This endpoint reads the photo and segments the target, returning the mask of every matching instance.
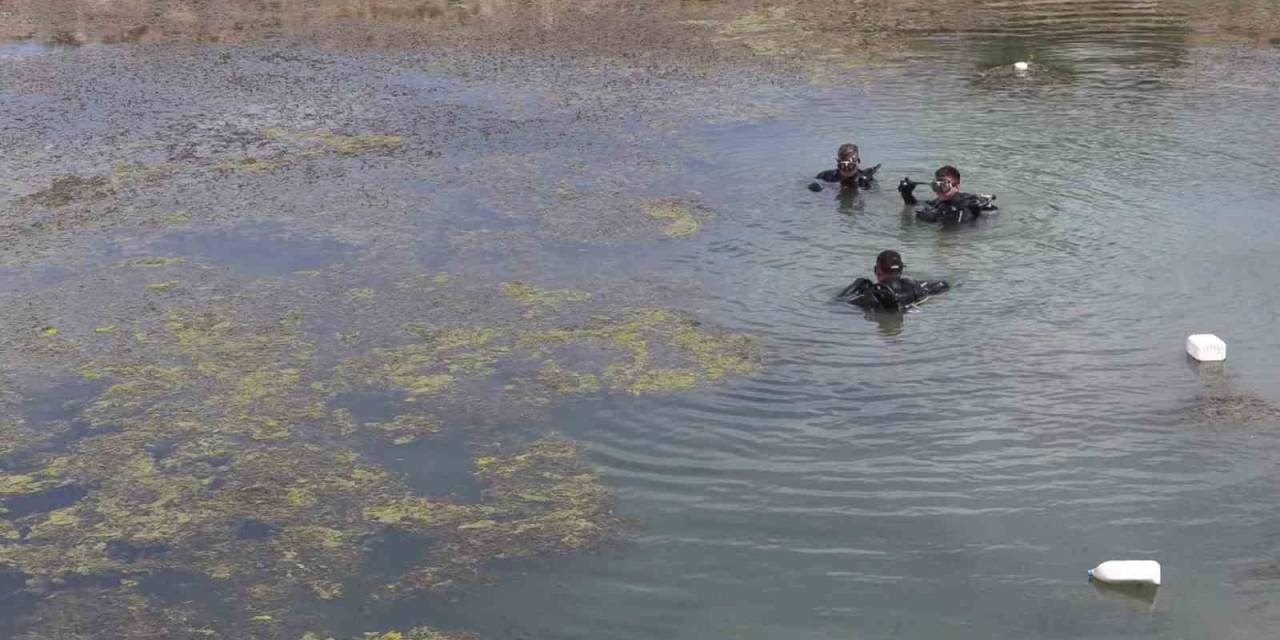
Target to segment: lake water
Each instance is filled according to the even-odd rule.
[[[755,336],[764,354],[760,371],[697,391],[655,396],[599,394],[554,405],[546,424],[581,442],[616,496],[616,511],[638,522],[635,538],[603,550],[536,564],[449,603],[428,606],[433,626],[471,630],[486,638],[1264,638],[1280,623],[1280,420],[1263,409],[1280,403],[1278,194],[1280,190],[1280,50],[1193,45],[1179,19],[1152,3],[1018,3],[1000,28],[920,37],[904,59],[831,84],[735,83],[732,100],[767,106],[770,116],[654,127],[641,120],[573,132],[572,143],[589,162],[615,162],[622,144],[668,165],[643,187],[617,186],[619,207],[636,193],[694,194],[715,216],[691,239],[594,243],[580,238],[542,243],[533,253],[501,255],[445,251],[437,240],[455,230],[514,224],[493,212],[473,183],[377,175],[398,198],[429,192],[439,210],[414,224],[424,241],[395,250],[440,270],[503,274],[533,268],[566,287],[632,277],[680,283],[697,293],[679,298],[710,325]],[[115,241],[235,264],[250,278],[381,250],[359,238],[289,239],[272,259],[251,258],[285,233],[245,225],[232,233],[158,232],[154,240]],[[888,247],[902,252],[909,275],[950,280],[954,288],[905,316],[868,316],[831,298]],[[960,167],[965,190],[998,194],[999,213],[970,226],[944,230],[915,221],[892,188],[902,175],[922,179],[943,163]],[[518,86],[408,74],[385,76],[424,105],[466,105],[535,124],[547,97]],[[804,189],[846,140],[859,143],[865,164],[883,163],[878,187],[853,197]],[[1084,572],[1105,559],[1150,559],[1163,563],[1165,584],[1152,600],[1090,585]],[[1186,335],[1215,332],[1229,343],[1226,366],[1191,364],[1181,350]],[[981,72],[1030,57],[1054,73],[1053,79],[976,80]],[[494,144],[514,154],[539,151],[542,138],[517,126]],[[0,54],[70,66],[62,50],[41,53],[24,44]],[[385,614],[383,626],[421,624],[422,607],[407,604]],[[1212,418],[1204,407],[1242,399],[1258,413]],[[6,288],[40,286],[19,264],[2,274]],[[531,199],[573,170],[557,166],[533,181]],[[443,161],[476,161],[479,147],[441,150]],[[144,69],[151,52],[122,54]],[[57,260],[32,263],[29,274],[57,267]]]

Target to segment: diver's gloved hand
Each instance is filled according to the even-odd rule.
[[[897,189],[905,203],[909,205],[917,204],[917,201],[913,194],[914,189],[921,183],[911,181],[909,177],[904,177],[898,184]]]
[[[822,185],[815,181],[808,184],[808,189],[813,192],[821,192],[823,189]]]

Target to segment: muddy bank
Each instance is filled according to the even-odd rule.
[[[630,3],[607,0],[586,3],[543,0],[535,3],[488,0],[449,3],[444,0],[326,0],[322,2],[212,2],[163,0],[123,3],[91,3],[80,0],[17,0],[7,4],[0,25],[0,39],[32,38],[59,44],[189,42],[214,43],[250,43],[280,36],[335,44],[468,47],[493,53],[556,53],[626,59],[677,60],[686,68],[742,61],[841,66],[891,58],[909,48],[912,35],[993,33],[1015,23],[1029,7],[1040,27],[1074,23],[1082,14],[1066,4],[1060,6],[966,0],[849,3],[837,6],[822,2],[763,3],[735,1],[711,3],[665,2]],[[1237,43],[1272,46],[1280,42],[1280,8],[1261,0],[1247,2],[1164,0],[1153,5],[1134,8],[1119,6],[1105,13],[1122,22],[1134,11],[1178,22],[1200,42]]]

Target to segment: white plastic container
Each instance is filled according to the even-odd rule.
[[[1017,72],[1024,72],[1028,71],[1029,67],[1028,63],[1024,61],[1018,61],[1013,64],[1014,70]]]
[[[1186,351],[1190,356],[1199,361],[1222,361],[1226,359],[1226,343],[1214,334],[1193,334],[1188,337],[1186,343]]]
[[[1161,584],[1161,568],[1158,562],[1150,560],[1132,560],[1128,561],[1107,561],[1088,571],[1090,578],[1103,582],[1117,584],[1148,584],[1157,586]]]

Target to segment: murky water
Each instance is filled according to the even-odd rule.
[[[692,309],[710,326],[755,335],[765,354],[760,371],[700,390],[647,396],[601,392],[555,402],[532,425],[506,415],[507,427],[556,430],[583,443],[617,499],[616,511],[638,522],[635,539],[600,551],[506,568],[502,580],[453,599],[405,602],[378,612],[383,629],[428,623],[493,638],[1264,638],[1280,623],[1276,491],[1280,473],[1280,346],[1275,337],[1280,133],[1280,51],[1192,45],[1184,17],[1157,3],[1017,3],[989,6],[1007,18],[998,26],[922,37],[901,61],[831,83],[730,81],[697,97],[698,78],[663,80],[628,105],[615,103],[626,72],[516,59],[556,79],[555,88],[472,72],[417,69],[403,57],[297,49],[310,63],[292,69],[252,49],[231,51],[233,70],[216,82],[244,82],[256,103],[240,106],[183,78],[173,82],[213,123],[194,157],[212,157],[229,149],[276,158],[228,133],[249,127],[239,117],[330,126],[333,111],[380,133],[393,129],[408,140],[404,161],[327,160],[258,177],[183,178],[153,188],[121,187],[156,216],[194,210],[174,229],[90,230],[99,258],[62,257],[56,244],[35,261],[7,268],[1,281],[10,297],[65,281],[68,270],[149,255],[182,256],[199,266],[232,271],[212,292],[309,271],[325,272],[334,299],[355,279],[372,291],[422,269],[634,295]],[[955,288],[904,317],[872,317],[830,300],[886,247],[901,251],[910,274],[951,280]],[[945,162],[959,166],[966,190],[998,193],[999,214],[974,226],[942,231],[914,220],[892,189],[900,175],[921,177]],[[76,64],[126,64],[157,75],[102,90],[112,100],[173,77],[162,49],[43,50],[19,43],[0,53],[77,79]],[[476,496],[463,443],[447,440],[380,452],[387,467],[443,494]],[[711,211],[691,238],[668,238],[605,218],[654,197],[683,198]],[[865,162],[884,164],[880,187],[854,197],[803,189],[840,142],[859,142]],[[302,76],[327,61],[344,69],[316,76],[360,95],[395,94],[382,103],[353,106],[327,94],[310,107],[277,103],[265,75]],[[1103,559],[1154,558],[1163,562],[1166,583],[1152,599],[1089,585],[1084,572]],[[84,403],[85,385],[53,386],[29,410],[28,422],[67,420]],[[1225,369],[1189,364],[1180,348],[1187,333],[1208,331],[1225,337],[1231,357]],[[1053,81],[974,82],[981,71],[1030,57],[1055,71]],[[402,395],[355,394],[334,400],[361,419],[388,420],[401,411]],[[29,66],[18,90],[0,96],[10,115],[58,95]],[[63,126],[95,145],[130,108],[107,101],[105,116]],[[162,131],[190,113],[133,112],[142,131]],[[353,633],[368,628],[358,603],[343,603],[335,627]],[[328,334],[365,319],[338,308],[315,324]],[[567,115],[594,100],[602,116],[578,128]],[[410,540],[386,543],[379,565],[414,547]],[[10,202],[44,184],[22,172]],[[40,159],[73,174],[93,163]],[[454,409],[445,422],[479,421],[472,409]],[[51,130],[18,138],[24,149],[36,149]],[[1241,408],[1237,413],[1202,410],[1214,402]]]

